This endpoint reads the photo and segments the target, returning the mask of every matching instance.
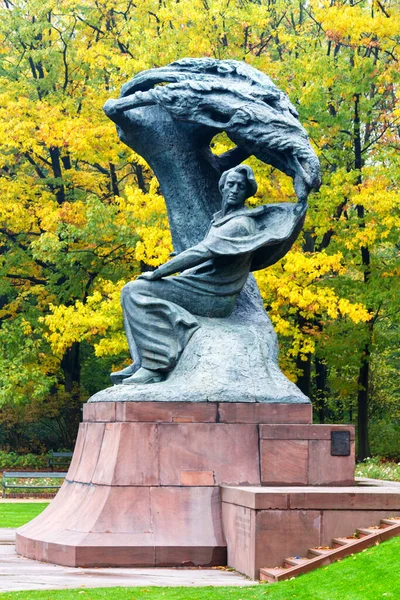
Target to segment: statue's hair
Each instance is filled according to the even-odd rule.
[[[252,168],[249,165],[241,164],[224,172],[221,177],[219,181],[219,189],[221,193],[228,175],[234,172],[242,174],[246,178],[247,194],[247,198],[253,196],[257,191],[258,186],[257,185]]]
[[[176,121],[196,125],[192,130],[204,148],[216,134],[224,131],[239,151],[239,155],[253,156],[293,178],[295,190],[299,200],[305,202],[311,188],[318,189],[320,184],[320,167],[318,159],[311,145],[306,131],[300,124],[297,111],[285,93],[278,88],[268,76],[244,62],[228,60],[184,58],[161,68],[150,69],[137,74],[132,80],[123,86],[120,100],[105,105],[106,114],[124,129],[126,119],[125,112],[137,107],[158,105]],[[213,156],[208,153],[202,157],[214,166],[235,164],[236,152],[223,156]]]

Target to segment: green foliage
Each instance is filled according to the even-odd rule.
[[[24,470],[35,470],[39,471],[48,469],[48,455],[36,455],[29,453],[24,455],[18,454],[15,452],[7,452],[0,450],[0,471],[11,470],[15,470],[19,471]]]
[[[400,481],[400,463],[391,462],[382,460],[379,456],[371,458],[367,458],[356,466],[356,476],[360,477],[364,477],[381,480]]]
[[[394,380],[400,366],[396,343],[400,332],[398,235],[400,198],[399,109],[399,5],[393,1],[257,0],[176,0],[133,2],[126,0],[63,0],[21,0],[0,2],[0,305],[0,445],[39,450],[38,431],[46,447],[72,446],[83,400],[107,383],[107,372],[129,361],[118,299],[120,287],[145,267],[163,261],[171,248],[163,204],[149,165],[118,141],[114,125],[105,118],[101,107],[133,74],[189,55],[242,59],[269,75],[291,97],[320,157],[323,173],[322,189],[310,199],[304,235],[290,254],[259,280],[267,307],[282,339],[281,363],[285,371],[311,394],[320,420],[355,420],[362,404],[374,422],[398,419],[400,391]],[[254,164],[260,184],[256,203],[294,199],[291,181],[271,168]],[[372,427],[372,449],[388,456],[393,450],[380,445]],[[230,142],[221,135],[212,150],[220,153]],[[32,433],[36,419],[36,435],[25,436],[26,421]]]
[[[400,461],[400,420],[395,421],[387,419],[382,419],[382,420],[370,422],[370,432],[371,454],[374,456]]]
[[[16,404],[10,402],[2,407],[0,411],[0,448],[7,450],[16,448],[20,454],[32,453],[41,454],[49,449],[58,450],[62,447],[72,451],[75,441],[79,422],[81,418],[81,411],[84,391],[75,385],[71,393],[65,391],[59,384],[45,397],[35,398],[26,397],[24,401]]]
[[[25,317],[19,316],[12,321],[5,321],[0,329],[0,380],[2,384],[0,388],[0,406],[4,406],[12,398],[15,404],[24,403],[28,398],[31,402],[45,399],[49,394],[56,381],[55,376],[49,375],[48,368],[50,362],[48,345],[43,337],[43,329],[38,323],[34,331],[27,319],[28,315],[31,311],[28,304]]]

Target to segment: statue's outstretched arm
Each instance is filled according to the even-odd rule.
[[[139,276],[139,278],[154,280],[160,279],[196,266],[212,258],[213,254],[203,243],[200,243],[184,251],[159,267],[152,272],[146,272]]]

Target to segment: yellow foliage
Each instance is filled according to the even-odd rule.
[[[367,2],[362,6],[356,5],[352,6],[341,2],[333,3],[327,0],[322,2],[313,0],[311,4],[314,9],[316,18],[321,24],[328,38],[335,41],[347,41],[351,44],[372,47],[379,47],[400,34],[400,5],[395,3],[384,12],[378,2]]]
[[[398,3],[310,0],[306,3],[281,0],[253,2],[238,0],[150,0],[134,3],[123,0],[62,0],[26,0],[1,4],[0,81],[0,261],[8,303],[1,308],[0,318],[12,320],[23,314],[30,302],[45,315],[44,319],[52,349],[60,357],[73,342],[88,340],[99,356],[127,354],[118,296],[124,281],[136,276],[141,262],[155,267],[166,261],[173,248],[164,200],[146,162],[119,141],[113,124],[105,117],[101,107],[108,98],[117,96],[122,84],[144,69],[161,66],[185,56],[243,59],[269,76],[291,96],[324,167],[324,186],[311,199],[305,228],[317,244],[327,233],[333,237],[328,251],[304,253],[298,244],[280,263],[256,275],[265,302],[278,333],[291,341],[289,355],[304,357],[315,350],[321,331],[312,322],[328,323],[343,318],[356,324],[368,321],[370,314],[363,303],[348,299],[341,282],[363,282],[359,248],[366,245],[376,258],[390,248],[390,261],[380,272],[385,280],[395,280],[400,270],[390,262],[399,226],[398,121],[400,116],[398,80],[400,19]],[[260,187],[249,206],[296,199],[291,178],[251,157],[246,162],[253,167]],[[360,94],[359,113],[364,141],[362,173],[354,168],[354,94]],[[220,154],[235,146],[224,134],[213,139],[213,152]],[[135,167],[140,167],[145,183],[139,190]],[[28,317],[21,326],[28,336],[31,326]],[[358,207],[365,209],[363,221],[358,217]]]
[[[329,279],[346,273],[346,269],[343,263],[343,255],[339,252],[330,256],[324,252],[310,254],[291,250],[282,261],[265,270],[256,273],[256,279],[263,298],[268,308],[271,319],[278,334],[292,338],[291,348],[289,352],[290,356],[305,355],[315,352],[315,342],[320,330],[310,324],[300,327],[297,320],[292,318],[298,313],[306,323],[312,323],[316,316],[321,320],[334,320],[345,316],[355,323],[366,322],[371,318],[369,311],[362,303],[352,302],[339,296],[329,284]]]
[[[77,201],[74,203],[65,202],[62,206],[58,211],[58,217],[57,222],[61,222],[77,226],[82,228],[87,222],[85,211],[85,206],[82,201]]]
[[[73,306],[58,306],[50,305],[50,314],[42,319],[48,329],[47,338],[55,355],[62,357],[66,350],[72,343],[88,340],[94,344],[96,355],[101,356],[108,354],[118,354],[128,349],[126,339],[122,332],[122,316],[120,306],[120,292],[125,282],[120,281],[116,284],[110,281],[99,280],[97,283],[96,290],[86,299],[86,303],[77,300]]]
[[[128,186],[125,190],[125,199],[119,198],[119,205],[124,219],[134,219],[137,225],[136,230],[141,239],[137,243],[135,249],[135,257],[137,261],[142,261],[147,264],[155,267],[167,261],[169,256],[173,249],[171,236],[169,230],[167,213],[164,198],[159,194],[157,181],[154,177],[151,182],[149,192],[145,194],[139,189]]]

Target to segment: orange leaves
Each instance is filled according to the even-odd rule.
[[[62,206],[58,211],[58,217],[63,223],[70,224],[80,227],[86,225],[87,221],[84,204],[80,201],[73,203],[65,202]]]
[[[346,43],[354,47],[363,46],[370,48],[379,48],[388,44],[391,39],[400,33],[399,17],[400,13],[398,5],[393,5],[389,11],[383,11],[377,2],[372,8],[370,2],[352,6],[345,3],[332,3],[324,2],[322,6],[320,2],[311,2],[317,19],[325,31],[326,36],[330,41]]]

